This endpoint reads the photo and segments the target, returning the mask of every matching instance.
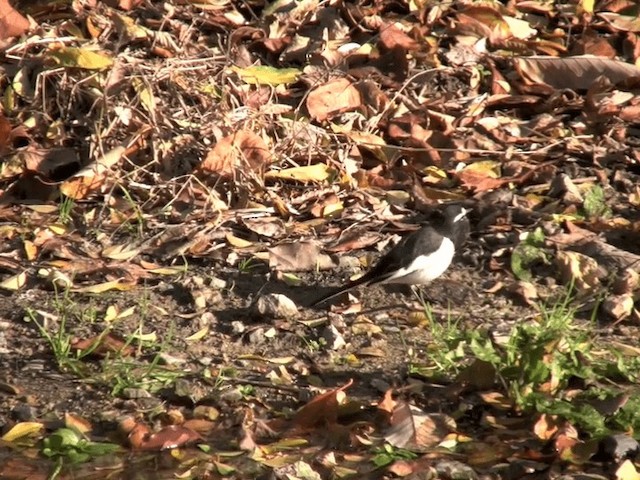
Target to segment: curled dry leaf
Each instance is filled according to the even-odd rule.
[[[317,121],[324,121],[335,115],[356,109],[362,105],[361,95],[358,89],[346,78],[331,80],[331,81],[311,91],[308,96],[306,104],[311,117]]]
[[[405,33],[395,24],[387,24],[381,26],[380,33],[380,45],[384,47],[385,49],[390,50],[397,47],[407,50],[415,50],[421,45]]]
[[[328,255],[321,254],[319,245],[314,242],[295,242],[291,243],[281,244],[269,249],[269,268],[284,271],[311,271],[319,269],[335,268],[335,264]]]
[[[258,172],[271,161],[272,156],[268,146],[262,137],[251,131],[247,130],[241,130],[220,140],[209,153],[198,169],[202,172],[213,173],[228,178],[233,177],[238,169],[249,170],[254,172]]]
[[[640,78],[640,69],[633,65],[620,61],[586,55],[581,56],[562,58],[548,56],[528,57],[521,57],[514,60],[515,68],[525,81],[531,84],[545,84],[557,89],[588,90],[599,77],[606,77],[611,83],[616,84],[632,78]]]
[[[596,287],[599,283],[599,267],[597,262],[592,258],[581,253],[569,251],[559,251],[556,258],[556,262],[562,281],[566,284],[573,282],[576,289],[580,292],[589,291]]]
[[[442,414],[427,414],[416,407],[410,405],[404,401],[396,402],[390,421],[391,425],[388,431],[385,435],[385,440],[392,445],[399,448],[409,448],[418,450],[422,450],[438,445],[451,432],[455,430],[455,422],[452,418]]]
[[[75,200],[83,199],[92,193],[99,191],[104,184],[110,168],[121,160],[126,150],[124,146],[118,146],[101,157],[91,164],[86,166],[76,174],[61,185],[60,189],[63,194]]]
[[[346,401],[346,395],[345,390],[353,384],[352,378],[348,383],[338,388],[317,396],[300,409],[294,417],[294,423],[301,428],[311,428],[319,425],[336,423],[338,414],[338,407]]]

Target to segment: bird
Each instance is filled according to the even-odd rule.
[[[458,204],[449,204],[443,209],[441,221],[424,225],[418,230],[406,236],[387,253],[366,273],[361,277],[342,286],[314,301],[310,306],[315,307],[361,285],[388,284],[408,284],[412,286],[427,284],[439,277],[447,270],[453,259],[456,250],[464,244],[470,232],[470,225],[467,216],[470,210],[464,208]]]

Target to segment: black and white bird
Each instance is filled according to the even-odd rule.
[[[449,267],[456,251],[467,239],[470,229],[469,221],[466,217],[469,211],[456,203],[446,207],[443,211],[443,217],[441,221],[436,223],[428,223],[418,230],[406,236],[377,262],[367,273],[315,301],[311,306],[316,306],[355,288],[361,285],[384,284],[397,284],[424,285],[441,276]]]

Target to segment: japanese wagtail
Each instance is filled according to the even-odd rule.
[[[426,284],[441,276],[447,269],[451,263],[457,248],[465,242],[469,234],[470,228],[469,222],[465,215],[470,211],[459,205],[449,205],[443,211],[443,217],[441,221],[436,223],[428,223],[418,230],[406,236],[377,262],[367,273],[315,301],[311,306],[315,306],[327,301],[360,285],[385,284],[399,284],[420,285]]]

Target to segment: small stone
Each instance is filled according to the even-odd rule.
[[[631,315],[634,308],[634,300],[632,295],[628,294],[621,295],[614,295],[607,298],[602,305],[602,310],[615,321],[620,321]]]
[[[256,328],[249,332],[247,339],[250,344],[255,345],[260,345],[266,341],[265,332],[265,328]]]
[[[161,364],[168,365],[182,365],[186,363],[187,361],[186,359],[173,356],[165,352],[163,352],[159,354],[159,360]]]
[[[613,284],[612,289],[615,294],[629,294],[638,288],[639,282],[640,284],[639,274],[631,268],[627,268],[622,271],[616,278]]]
[[[237,389],[231,389],[222,393],[220,397],[223,401],[230,403],[236,403],[242,400],[243,398],[243,394]]]
[[[439,462],[434,466],[440,478],[443,478],[447,480],[476,480],[478,477],[475,471],[468,465],[462,462],[449,460]]]
[[[213,362],[213,358],[211,357],[206,356],[204,357],[200,357],[197,359],[198,363],[199,363],[204,366],[210,366]]]
[[[216,323],[217,323],[217,318],[213,313],[209,312],[205,312],[200,316],[199,321],[199,327],[202,328],[212,325]]]
[[[143,389],[139,388],[125,388],[122,392],[122,397],[129,399],[135,399],[150,398],[153,396],[149,392]]]
[[[322,338],[324,338],[329,349],[333,350],[337,350],[346,346],[346,342],[343,337],[335,326],[329,324],[324,330],[322,334]]]
[[[259,297],[252,307],[252,312],[257,316],[269,318],[288,318],[298,316],[298,309],[295,303],[290,299],[284,295],[280,294],[268,294]]]
[[[551,187],[549,192],[549,196],[554,197],[561,197],[567,203],[576,204],[580,204],[583,202],[583,198],[579,189],[567,174],[561,173],[554,178],[551,183]]]
[[[211,288],[221,290],[227,287],[227,282],[224,280],[216,277],[212,277],[210,280],[209,285]]]
[[[245,332],[247,328],[245,324],[240,321],[236,320],[231,322],[231,329],[234,334],[241,334]]]

